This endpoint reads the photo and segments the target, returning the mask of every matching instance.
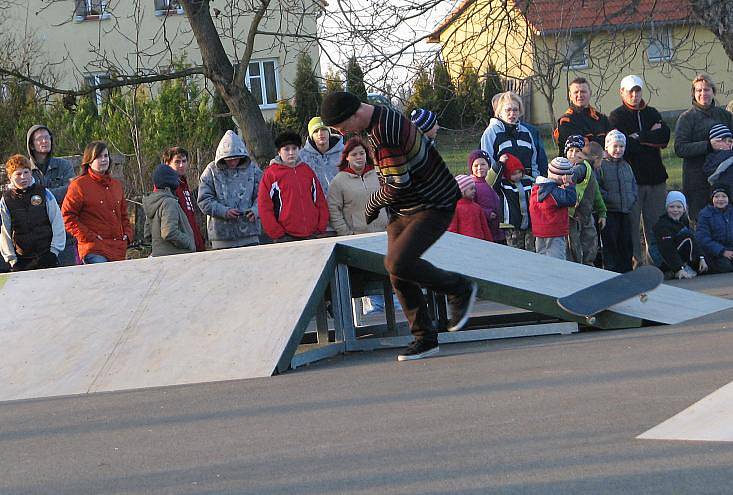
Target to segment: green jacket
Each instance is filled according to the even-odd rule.
[[[602,197],[596,176],[591,165],[586,160],[581,163],[585,166],[585,173],[584,177],[580,182],[576,183],[576,191],[578,196],[578,200],[575,207],[569,208],[569,216],[575,218],[584,217],[592,212],[596,215],[596,219],[607,217],[607,209]],[[590,191],[591,195],[584,201],[586,191]]]
[[[167,188],[152,193],[143,199],[143,204],[146,216],[145,233],[145,238],[152,241],[152,256],[160,256],[195,252],[196,248],[192,229],[186,216],[179,204],[177,197]]]

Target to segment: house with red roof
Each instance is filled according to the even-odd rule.
[[[458,78],[465,67],[471,66],[483,75],[495,70],[503,80],[506,88],[518,92],[524,100],[528,121],[539,124],[550,124],[567,109],[567,83],[576,77],[589,79],[593,92],[592,103],[606,114],[619,105],[619,82],[625,76],[633,73],[643,78],[646,84],[644,95],[647,102],[663,112],[675,114],[691,105],[690,84],[698,72],[709,73],[718,84],[718,103],[725,105],[733,92],[731,63],[718,39],[695,21],[687,0],[577,0],[572,2],[553,0],[462,0],[436,28],[428,41],[440,44],[442,57],[453,77]]]

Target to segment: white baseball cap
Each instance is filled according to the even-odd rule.
[[[620,88],[629,91],[634,87],[638,87],[643,90],[644,85],[643,80],[639,76],[633,75],[628,75],[621,80],[620,84]]]

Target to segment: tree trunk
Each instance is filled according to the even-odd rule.
[[[264,167],[276,153],[270,129],[266,123],[256,100],[244,84],[242,76],[236,78],[236,72],[224,49],[210,13],[208,0],[180,0],[192,29],[201,54],[206,76],[213,84],[227,105],[238,125],[248,148],[256,161]],[[245,72],[248,61],[242,61],[246,63],[239,69]],[[239,80],[241,84],[234,83]]]
[[[692,11],[693,17],[700,21],[702,25],[715,34],[722,44],[725,51],[730,60],[733,60],[733,5],[730,1],[716,0],[690,0],[689,3]]]

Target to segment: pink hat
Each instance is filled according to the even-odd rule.
[[[467,175],[456,175],[455,179],[462,193],[466,191],[470,185],[474,184],[473,178]]]

